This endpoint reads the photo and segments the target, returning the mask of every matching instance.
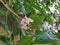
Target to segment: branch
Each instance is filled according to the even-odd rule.
[[[13,14],[21,20],[23,18],[19,16],[17,15],[19,14],[17,14],[7,6],[8,5],[3,2],[5,1],[0,0],[1,3]]]

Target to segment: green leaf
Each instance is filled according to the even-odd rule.
[[[57,45],[57,41],[54,41],[49,44],[51,45]]]
[[[39,25],[43,22],[44,18],[44,17],[39,15],[33,14],[31,14],[30,17],[31,18],[35,21],[30,24],[34,27],[35,26],[41,26]]]
[[[51,18],[50,15],[46,15],[45,13],[44,18],[45,16],[45,21],[48,21],[51,25],[53,23]]]
[[[48,6],[43,7],[48,11],[50,12],[50,8],[49,10]]]
[[[3,15],[0,11],[0,16],[4,16]]]
[[[50,5],[50,0],[42,0],[43,5],[45,2],[46,5]]]
[[[60,40],[60,33],[57,33],[57,36]]]
[[[28,3],[28,1],[24,0],[24,1],[26,12],[29,16],[29,13],[31,13],[31,5],[32,4]]]
[[[18,45],[31,45],[32,41],[32,37],[25,36],[23,37],[22,37],[18,43]]]
[[[13,6],[13,8],[18,14],[20,10],[20,9],[18,0],[14,0],[15,2]],[[19,10],[19,11],[18,12],[18,10]]]
[[[38,3],[34,3],[32,6],[38,10],[39,10],[41,14],[43,14],[43,10],[39,5]]]
[[[36,39],[34,43],[37,44],[41,44],[42,42],[42,44],[46,43],[50,43],[57,40],[56,36],[54,34],[45,32],[43,32],[39,34],[36,36]]]
[[[54,3],[56,0],[50,0]]]
[[[36,1],[34,0],[30,0],[31,3],[34,3]]]
[[[10,31],[8,27],[4,21],[0,20],[0,25],[2,25],[2,26],[7,33],[10,33]]]
[[[45,31],[36,30],[35,34],[36,36],[45,32]]]
[[[26,34],[25,30],[21,30],[22,35],[25,36],[26,36]]]
[[[10,38],[3,36],[0,35],[0,41],[3,41],[4,43],[4,45],[6,45],[10,44],[10,40],[12,42],[10,39]]]

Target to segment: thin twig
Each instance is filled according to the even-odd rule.
[[[1,3],[12,13],[16,16],[21,20],[23,18],[17,15],[19,14],[17,14],[7,6],[8,5],[3,2],[5,1],[0,0]]]

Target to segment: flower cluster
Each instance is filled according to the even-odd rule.
[[[49,30],[51,27],[51,25],[47,22],[43,22],[42,26],[45,30]]]
[[[42,27],[43,29],[49,31],[53,31],[57,33],[58,31],[56,27],[56,24],[55,23],[52,25],[45,21],[44,23],[43,21]]]
[[[32,19],[25,16],[22,20],[21,23],[21,29],[27,29],[27,24],[28,26],[30,22],[34,22],[33,21]]]

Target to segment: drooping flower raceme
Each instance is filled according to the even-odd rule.
[[[32,19],[25,16],[22,20],[21,23],[21,29],[27,29],[27,24],[28,26],[30,22],[34,22],[33,21]]]

